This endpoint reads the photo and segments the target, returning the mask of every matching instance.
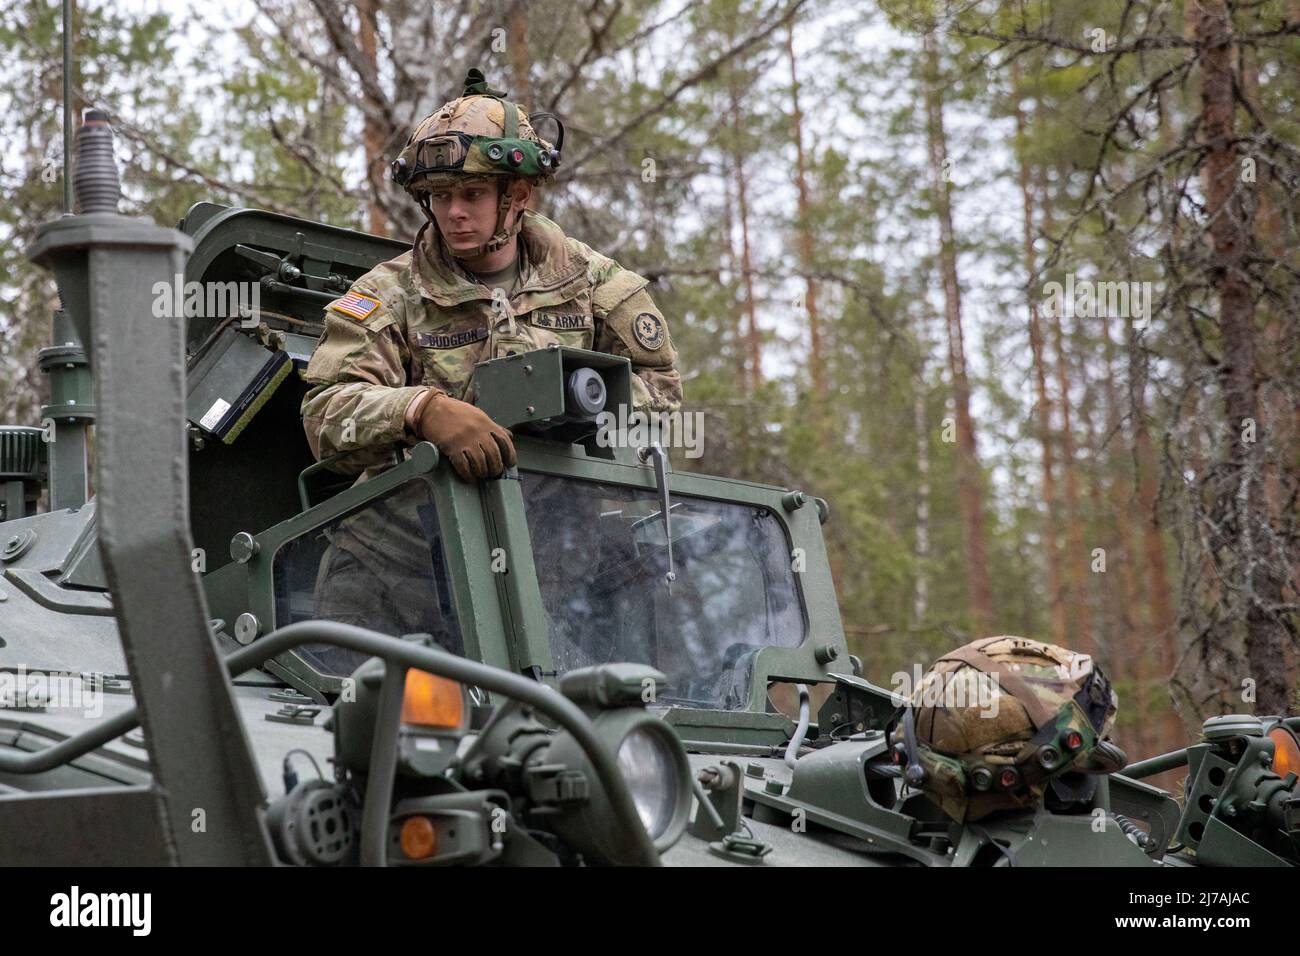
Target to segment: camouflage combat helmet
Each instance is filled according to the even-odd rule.
[[[538,136],[525,109],[505,98],[507,93],[489,88],[480,70],[472,68],[467,74],[462,95],[430,114],[415,127],[398,157],[391,163],[391,178],[417,200],[433,228],[437,228],[429,203],[429,194],[435,187],[477,178],[520,177],[535,184],[550,181],[560,162],[564,126],[551,114],[535,114],[553,118],[559,131],[554,145]],[[510,226],[506,225],[512,198],[502,189],[493,236],[482,246],[453,253],[459,258],[474,258],[503,247],[520,228],[520,216]]]
[[[995,811],[1036,807],[1050,788],[1056,800],[1067,802],[1091,798],[1096,779],[1082,775],[1115,772],[1126,764],[1125,754],[1108,739],[1117,713],[1117,698],[1109,682],[1089,656],[1025,637],[1003,636],[976,640],[940,657],[922,679],[909,700],[894,735],[896,751],[906,763],[905,781],[923,791],[957,822],[975,821]]]

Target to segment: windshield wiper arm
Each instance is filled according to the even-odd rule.
[[[652,459],[657,489],[659,493],[661,512],[664,526],[667,554],[668,570],[664,578],[670,593],[671,585],[676,579],[672,545],[671,522],[671,507],[667,476],[668,462],[666,453],[658,442],[652,442],[649,446],[638,450],[638,456],[642,462]]]

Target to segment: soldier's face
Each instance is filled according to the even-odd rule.
[[[441,234],[452,249],[471,249],[487,242],[493,234],[496,224],[499,193],[497,184],[483,181],[474,181],[464,185],[441,187],[430,193],[430,205]],[[529,184],[516,181],[508,185],[514,206],[521,208],[527,200],[520,201],[520,186],[527,188]]]

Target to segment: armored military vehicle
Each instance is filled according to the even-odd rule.
[[[1213,718],[1191,746],[1101,775],[1085,795],[959,821],[926,796],[909,702],[869,682],[846,645],[821,533],[831,508],[809,492],[674,471],[659,444],[612,441],[600,415],[631,402],[626,360],[560,347],[488,361],[475,370],[475,401],[517,435],[518,467],[496,482],[462,483],[428,443],[394,451],[392,467],[362,483],[310,455],[299,419],[303,368],[321,331],[322,307],[402,243],[263,211],[199,203],[174,230],[117,215],[118,185],[107,118],[91,111],[78,135],[78,212],[41,227],[29,254],[54,272],[63,304],[40,362],[52,390],[40,424],[0,429],[0,862],[76,864],[509,865],[1161,866],[1296,865],[1300,860],[1300,720],[1244,715]],[[1142,779],[1184,765],[1188,770],[1180,800]],[[1016,783],[975,778],[976,789]]]

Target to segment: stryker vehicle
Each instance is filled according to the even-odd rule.
[[[482,363],[473,381],[477,403],[517,435],[518,469],[480,486],[459,481],[431,444],[416,444],[379,475],[359,484],[311,458],[299,416],[303,369],[322,327],[322,308],[370,268],[405,250],[395,241],[266,212],[198,203],[174,231],[116,214],[119,191],[107,118],[91,112],[77,139],[79,212],[42,226],[29,254],[54,272],[63,304],[40,362],[52,391],[39,426],[0,428],[0,862],[11,864],[495,865],[1170,866],[1296,865],[1300,860],[1300,720],[1240,715],[1209,719],[1199,742],[1103,777],[1084,806],[1044,806],[957,824],[904,778],[912,744],[893,740],[904,700],[868,682],[846,645],[821,534],[830,507],[806,492],[673,471],[659,446],[625,447],[600,439],[597,414],[631,402],[627,361],[559,346]],[[189,289],[237,291],[253,283],[245,305],[182,316]],[[1188,771],[1181,801],[1142,778],[1183,765]],[[95,426],[92,492],[87,429]]]

